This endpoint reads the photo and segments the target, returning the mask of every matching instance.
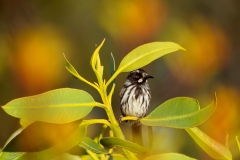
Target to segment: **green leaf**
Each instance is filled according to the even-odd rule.
[[[223,145],[219,143],[207,135],[199,129],[196,127],[192,128],[185,129],[188,133],[201,148],[210,156],[215,159],[230,160],[232,159],[232,156],[230,151]]]
[[[66,88],[61,88],[63,89],[58,89],[43,93],[38,95],[27,97],[16,99],[11,101],[2,107],[6,113],[7,112],[10,115],[18,118],[29,119],[37,121],[41,121],[55,123],[66,123],[74,121],[82,118],[86,116],[92,109],[96,104],[94,100],[91,95],[86,92],[82,90]]]
[[[129,160],[127,158],[118,156],[112,156],[112,160]]]
[[[75,77],[79,79],[84,79],[84,78],[80,76],[76,70],[67,59],[65,55],[66,54],[63,54],[64,58],[65,66],[68,71]]]
[[[65,55],[63,53],[65,64],[66,69],[75,77],[80,80],[88,84],[93,87],[97,90],[98,90],[97,86],[83,78],[84,77],[80,76],[76,70],[67,59]]]
[[[124,148],[136,153],[141,153],[143,154],[148,152],[148,149],[145,148],[137,144],[133,143],[129,141],[124,140],[114,137],[108,137],[106,138],[102,138],[100,141],[100,143],[104,146],[109,148],[116,147]]]
[[[102,83],[103,69],[103,65],[102,67],[99,55],[99,52],[105,41],[105,38],[100,45],[96,48],[91,58],[91,61],[90,61],[92,68],[95,73],[95,74],[97,77],[98,81],[101,87]]]
[[[186,50],[177,44],[172,42],[151,42],[153,43],[148,43],[140,46],[136,48],[126,55],[122,60],[118,68],[115,73],[109,80],[106,85],[107,86],[114,80],[119,73],[123,72],[127,72],[143,67],[148,64],[157,59],[167,54],[181,49],[182,50]]]
[[[115,70],[115,60],[113,54],[111,52],[111,59],[110,68],[110,72],[111,76],[114,74]]]
[[[89,155],[80,155],[81,160],[95,160]]]
[[[229,134],[227,133],[225,140],[225,146],[228,150],[229,148]]]
[[[197,101],[191,98],[181,97],[177,97],[179,98],[174,98],[169,100],[165,102],[159,106],[147,116],[143,118],[140,120],[143,125],[152,126],[172,127],[173,128],[186,128],[193,127],[199,125],[208,119],[213,112],[215,108],[216,103],[215,101],[213,102],[208,106],[200,110],[199,109],[200,107]]]
[[[86,125],[79,125],[79,120],[78,122],[74,122],[66,124],[54,124],[42,122],[36,122],[30,125],[25,129],[18,135],[9,143],[7,145],[3,150],[0,155],[0,160],[9,160],[16,159],[14,160],[36,159],[47,160],[56,157],[69,150],[73,147],[80,143],[86,134]]]
[[[97,143],[90,138],[89,137],[85,137],[81,143],[79,145],[87,150],[89,150],[95,153],[104,154],[108,154],[108,152]]]
[[[0,160],[21,160],[19,157],[20,157],[26,153],[20,152],[1,152],[0,155]],[[25,159],[21,159],[23,160]]]
[[[20,128],[14,132],[8,139],[4,145],[3,149],[4,148],[5,148],[10,141],[11,143],[12,139],[13,139],[19,134],[22,132],[23,128]]]
[[[79,156],[73,155],[67,153],[63,153],[63,154],[55,158],[51,159],[52,160],[82,160]]]
[[[20,125],[25,128],[26,127],[35,122],[35,120],[27,119],[20,119]]]
[[[236,139],[239,151],[240,151],[240,143],[237,135],[236,138]]]
[[[62,124],[58,124],[42,122],[36,122],[30,125],[24,129],[18,134],[15,134],[15,135],[8,144],[4,147],[3,151],[6,152],[29,152],[40,151],[51,147],[52,146],[56,145],[61,139],[65,139],[74,132],[79,125],[81,121],[76,121],[74,122]]]
[[[159,154],[148,157],[147,156],[147,160],[195,160],[197,159],[191,158],[189,157],[181,154],[175,153],[165,153],[163,154]]]
[[[111,78],[115,72],[115,60],[113,55],[111,52],[111,57],[110,70]],[[113,82],[112,80],[111,85],[114,85],[115,81],[115,79],[113,79]]]
[[[146,44],[140,46],[133,50],[124,57],[120,64],[118,68],[121,72],[128,72],[142,67],[163,56],[166,54],[176,51],[180,49],[184,50],[181,46],[175,43],[171,42],[154,42]]]
[[[100,45],[96,48],[92,56],[90,61],[91,65],[94,70],[96,69],[97,71],[101,66],[101,64],[99,56],[99,52],[105,41],[105,38]]]

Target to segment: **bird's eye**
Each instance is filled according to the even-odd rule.
[[[137,80],[141,77],[139,75],[135,75],[134,78],[135,79]]]

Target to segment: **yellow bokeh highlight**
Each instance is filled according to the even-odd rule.
[[[240,131],[239,127],[238,129],[239,123],[238,119],[239,115],[240,97],[240,93],[234,88],[229,86],[219,85],[216,87],[217,101],[217,106],[213,114],[205,124],[203,125],[208,134],[215,139],[222,142],[223,143],[225,142],[225,138],[227,133],[230,134],[232,140],[232,136],[236,136],[233,134]]]
[[[18,82],[24,89],[25,91],[30,93],[41,92],[48,90],[62,83],[65,78],[63,73],[64,68],[63,57],[62,53],[67,51],[68,47],[67,43],[64,39],[59,32],[56,31],[53,27],[49,26],[43,26],[24,30],[18,34],[14,43],[14,48],[12,52],[11,57],[12,62],[11,65],[14,70],[14,75]]]
[[[165,5],[162,4],[162,1],[154,0],[151,1],[137,0],[130,1],[126,0],[120,1],[104,1],[102,9],[100,15],[100,23],[103,27],[115,40],[126,43],[131,43],[135,41],[138,41],[142,39],[148,39],[154,36],[159,29],[161,27],[166,15],[166,10]]]
[[[166,57],[167,63],[173,75],[180,80],[189,82],[189,84],[194,83],[199,83],[214,76],[219,70],[223,68],[227,61],[230,56],[230,45],[227,37],[224,32],[220,28],[213,24],[201,18],[197,17],[190,25],[183,24],[179,21],[172,24],[176,30],[171,34],[175,34],[174,39],[182,46],[188,51],[180,53],[177,56]]]

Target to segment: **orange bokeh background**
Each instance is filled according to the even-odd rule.
[[[203,108],[213,100],[216,92],[218,106],[211,118],[199,127],[213,138],[225,144],[225,137],[229,133],[229,146],[235,159],[239,158],[240,154],[236,145],[235,136],[239,135],[240,95],[240,76],[239,72],[240,64],[239,29],[240,7],[239,2],[229,1],[209,1],[205,0],[189,1],[171,1],[159,0],[145,1],[141,0],[103,1],[64,1],[58,2],[50,1],[26,1],[17,2],[10,0],[1,0],[0,6],[0,106],[15,98],[37,94],[61,87],[72,87],[87,90],[96,100],[100,101],[99,97],[93,89],[73,78],[65,69],[62,54],[64,53],[82,76],[91,81],[96,81],[89,62],[96,45],[106,37],[106,41],[100,52],[106,79],[110,76],[110,55],[112,51],[116,61],[116,68],[124,56],[134,48],[145,43],[156,41],[171,41],[179,44],[186,49],[163,57],[144,68],[155,78],[150,81],[152,92],[151,110],[166,100],[178,96],[188,96],[198,99]],[[156,138],[155,144],[156,152],[180,152],[201,159],[210,159],[191,139],[184,131],[169,129],[156,128],[154,131]],[[20,127],[18,119],[8,116],[4,111],[0,110],[1,121],[0,126],[0,148],[3,146],[9,136]],[[117,118],[120,114],[118,94],[123,84],[127,74],[123,73],[116,80],[116,88],[113,98],[114,110]],[[88,117],[107,117],[102,110],[95,109]],[[128,140],[132,137],[128,134],[129,126],[123,124],[123,129]],[[92,127],[88,134],[93,135],[95,131]]]

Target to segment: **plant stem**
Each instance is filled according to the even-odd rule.
[[[93,159],[94,160],[99,160],[99,158],[95,155],[97,154],[95,154],[89,150],[86,150],[86,151]]]
[[[108,98],[106,90],[106,86],[102,87],[102,88],[100,92],[99,92],[103,101],[103,103],[107,106],[105,109],[106,112],[110,122],[110,127],[112,130],[114,134],[117,138],[124,139],[125,141],[125,138],[119,125],[114,115],[111,104],[111,99]],[[125,149],[123,149],[124,152],[127,158],[133,160],[137,160],[137,157],[131,152]]]

